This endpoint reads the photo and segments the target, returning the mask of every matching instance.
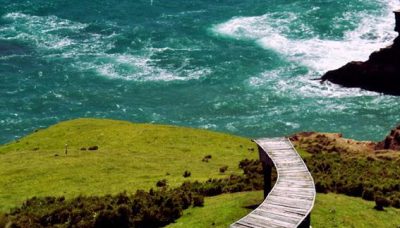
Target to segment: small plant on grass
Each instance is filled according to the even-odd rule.
[[[92,146],[87,149],[93,151],[95,150],[98,150],[100,148],[97,146]]]
[[[219,172],[221,173],[225,173],[227,171],[228,167],[229,166],[222,166],[221,168],[220,166]]]
[[[183,177],[186,178],[191,176],[191,172],[186,170],[183,174]]]
[[[202,160],[202,162],[207,162],[213,157],[210,155],[206,155]]]
[[[159,187],[165,187],[167,184],[167,180],[166,179],[162,179],[162,180],[157,181],[156,186]]]

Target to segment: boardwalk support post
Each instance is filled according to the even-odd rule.
[[[272,161],[265,151],[259,146],[258,145],[259,156],[260,160],[262,163],[264,179],[264,199],[267,197],[270,192],[272,188],[272,169],[273,163]]]
[[[311,211],[309,215],[308,213],[308,215],[302,222],[298,227],[299,228],[309,228],[311,225],[311,217],[310,219],[311,215]]]

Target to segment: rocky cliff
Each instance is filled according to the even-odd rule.
[[[375,148],[375,149],[380,150],[395,150],[399,151],[400,149],[400,125],[395,128],[391,130],[390,134],[382,141],[377,144]]]
[[[389,46],[371,54],[368,61],[364,62],[351,62],[336,70],[330,71],[323,75],[321,79],[323,81],[329,81],[347,87],[357,87],[373,91],[395,95],[400,95],[400,35],[394,41],[393,45]],[[400,32],[400,9],[399,11],[395,11],[396,23],[395,31]]]

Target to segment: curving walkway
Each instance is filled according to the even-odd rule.
[[[310,227],[310,214],[314,204],[316,193],[313,179],[305,164],[289,140],[285,138],[264,138],[255,140],[259,147],[260,159],[263,163],[264,168],[265,192],[268,195],[262,204],[252,212],[230,226],[232,228],[260,228],[269,227],[273,228],[290,227]],[[270,175],[272,165],[276,167],[278,177],[274,187],[270,190]]]

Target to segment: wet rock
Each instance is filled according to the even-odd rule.
[[[393,45],[379,50],[371,54],[368,61],[364,62],[351,62],[340,68],[339,69],[330,71],[323,75],[321,79],[323,81],[327,81],[347,87],[356,87],[368,90],[394,95],[400,95],[400,37],[397,37],[394,41]],[[400,32],[400,11],[395,11],[396,21],[396,26],[395,31]]]

